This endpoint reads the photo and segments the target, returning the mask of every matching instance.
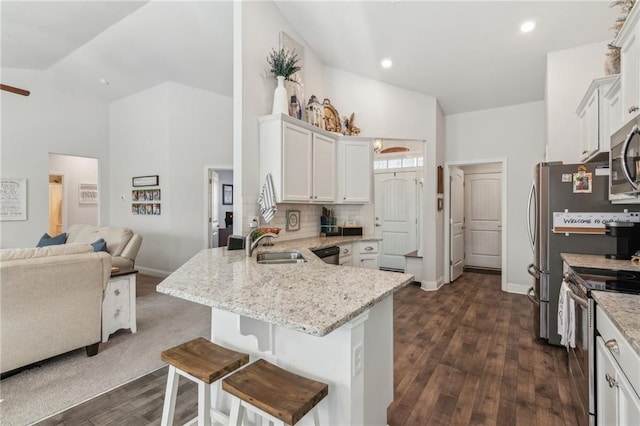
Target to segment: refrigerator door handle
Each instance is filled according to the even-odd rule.
[[[532,250],[535,254],[535,248],[537,228],[537,215],[536,195],[535,178],[532,182],[529,194],[527,208],[527,225],[530,244]],[[535,218],[534,227],[532,230],[531,221],[531,207],[533,203],[534,208],[534,212]]]
[[[537,266],[532,263],[530,264],[529,264],[527,268],[527,272],[533,277],[537,279],[539,279],[541,276],[542,272]]]
[[[535,304],[536,305],[540,305],[540,301],[536,294],[535,295],[535,291],[533,287],[531,287],[527,292],[527,296],[531,302]]]

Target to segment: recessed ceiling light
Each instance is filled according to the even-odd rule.
[[[520,28],[521,32],[527,33],[528,32],[532,31],[535,27],[535,22],[531,21],[526,21],[528,22],[523,23]]]
[[[390,68],[393,64],[391,59],[387,58],[386,58],[381,61],[381,66],[384,68]]]

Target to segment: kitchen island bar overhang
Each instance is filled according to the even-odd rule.
[[[293,372],[329,384],[329,396],[318,405],[321,424],[350,425],[386,425],[386,411],[393,398],[393,293],[413,281],[413,275],[374,270],[328,265],[316,257],[307,247],[318,248],[317,239],[280,242],[270,251],[297,249],[309,261],[304,263],[269,265],[259,264],[254,257],[247,257],[243,251],[230,251],[222,248],[202,250],[158,286],[157,291],[212,307],[212,323],[211,340],[218,344],[249,353],[252,361],[263,358]]]

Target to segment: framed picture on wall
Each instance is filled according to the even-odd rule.
[[[223,184],[222,187],[222,204],[225,205],[232,205],[233,203],[233,185]]]
[[[79,183],[78,194],[78,200],[79,204],[98,204],[98,189],[97,184],[83,183]]]

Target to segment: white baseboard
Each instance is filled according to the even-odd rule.
[[[443,278],[440,278],[436,281],[427,281],[425,280],[421,281],[421,289],[425,291],[435,291],[442,287],[444,285]]]
[[[529,285],[514,283],[507,283],[507,290],[505,290],[509,293],[520,294],[527,294],[528,290],[531,286]]]
[[[171,274],[171,272],[157,269],[149,268],[141,266],[136,266],[135,269],[137,269],[140,273],[156,277],[165,278]]]

